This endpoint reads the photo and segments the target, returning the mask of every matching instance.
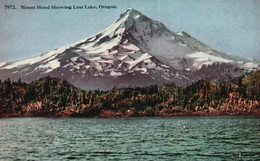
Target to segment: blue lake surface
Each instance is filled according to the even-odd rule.
[[[0,119],[0,160],[71,160],[75,159],[88,160],[260,160],[260,116],[219,116],[217,117],[171,117],[167,118],[163,117],[147,118],[14,118]]]

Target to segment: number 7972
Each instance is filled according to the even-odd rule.
[[[15,5],[4,5],[4,8],[7,9],[16,9]]]

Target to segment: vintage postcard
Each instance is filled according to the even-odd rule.
[[[0,160],[142,160],[259,160],[260,79],[260,27],[260,3],[256,0],[141,0],[1,0],[0,5],[0,141]]]

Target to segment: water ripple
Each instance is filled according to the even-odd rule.
[[[104,119],[90,118],[16,118],[0,119],[0,160],[102,160],[201,160],[229,160],[233,159],[240,160],[260,160],[260,139],[260,128],[259,123],[260,117],[227,116],[225,117],[184,117],[162,118],[108,118]]]

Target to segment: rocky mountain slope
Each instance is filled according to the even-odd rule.
[[[207,46],[184,32],[179,33],[175,33],[166,28],[161,22],[155,21],[147,17],[140,12],[133,9],[127,9],[109,26],[95,35],[85,40],[66,47],[61,47],[43,54],[37,57],[20,61],[8,63],[0,63],[0,79],[10,78],[15,80],[19,78],[27,82],[35,80],[48,75],[67,80],[76,86],[85,89],[101,89],[105,90],[115,87],[119,88],[133,86],[147,86],[155,84],[160,85],[164,83],[174,83],[177,85],[187,85],[201,79],[212,79],[217,80],[230,79],[241,75],[248,71],[259,68],[259,61],[240,57],[218,51]]]

